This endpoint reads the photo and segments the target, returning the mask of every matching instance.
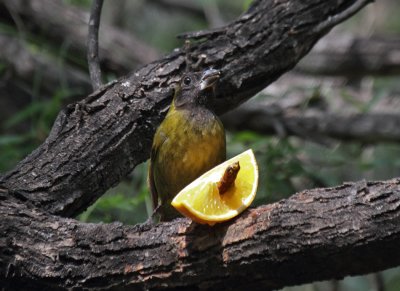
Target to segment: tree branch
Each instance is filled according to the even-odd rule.
[[[84,210],[108,189],[117,183],[137,165],[148,158],[154,130],[160,122],[170,103],[174,85],[184,71],[188,61],[195,63],[200,56],[206,55],[203,68],[214,67],[223,72],[217,93],[218,102],[212,106],[219,113],[232,109],[278,78],[282,73],[290,69],[307,53],[323,33],[316,33],[313,27],[325,22],[328,18],[343,14],[354,5],[367,4],[369,0],[347,1],[345,6],[341,0],[316,2],[310,3],[298,0],[287,5],[280,2],[256,1],[250,9],[237,20],[219,31],[203,35],[204,41],[195,42],[189,50],[176,50],[171,54],[142,68],[131,75],[109,84],[76,104],[72,104],[60,113],[47,140],[29,156],[18,164],[13,170],[0,178],[0,184],[13,191],[20,198],[31,201],[34,205],[51,213],[66,216],[73,216]]]
[[[239,108],[228,115],[224,116],[223,121],[227,129],[234,130],[250,130],[262,134],[278,134],[282,136],[293,135],[317,141],[323,140],[327,137],[342,140],[354,140],[360,142],[374,143],[388,141],[400,142],[400,117],[398,114],[378,113],[360,113],[346,114],[329,113],[312,109],[308,111],[298,110],[283,111],[275,103],[270,106],[265,106],[257,102]]]
[[[395,37],[374,36],[366,38],[358,37],[350,35],[334,33],[329,35],[318,42],[310,53],[304,58],[299,63],[296,67],[296,71],[312,74],[357,77],[368,75],[391,75],[400,73],[400,39]]]
[[[87,31],[89,19],[89,14],[84,12],[80,9],[72,6],[64,4],[62,0],[34,0],[30,1],[16,0],[3,0],[0,6],[6,5],[27,23],[26,27],[34,33],[40,30],[45,31],[46,35],[58,43],[65,43],[71,51],[80,55],[86,55],[87,51]],[[134,68],[145,64],[155,60],[160,55],[155,49],[136,38],[133,34],[108,25],[103,25],[99,35],[102,40],[99,53],[104,70],[115,71],[120,74],[128,72]]]
[[[87,224],[72,220],[49,215],[28,207],[5,193],[0,193],[0,232],[7,235],[0,238],[0,277],[3,284],[17,289],[21,286],[30,286],[30,290],[56,290],[53,288],[128,289],[138,290],[181,287],[190,290],[201,288],[213,290],[268,290],[315,281],[369,273],[400,265],[400,179],[387,181],[347,183],[338,187],[303,191],[277,203],[248,210],[235,220],[212,227],[202,226],[183,218],[153,226],[148,225],[126,226],[119,223],[105,224]]]
[[[144,67],[128,76],[104,86],[78,103],[72,104],[60,113],[47,140],[11,171],[0,178],[0,231],[3,235],[0,239],[0,278],[5,287],[17,288],[29,285],[31,290],[54,290],[58,288],[126,288],[139,289],[185,287],[189,288],[198,287],[219,289],[229,283],[232,289],[254,288],[267,290],[295,284],[380,270],[399,264],[400,181],[396,180],[381,182],[365,182],[346,184],[335,188],[304,191],[287,200],[247,211],[237,219],[213,228],[197,225],[184,218],[153,226],[124,226],[120,224],[87,224],[53,215],[73,216],[83,210],[148,156],[154,131],[171,102],[172,88],[190,63],[196,63],[201,56],[206,56],[202,69],[213,66],[223,72],[217,95],[219,102],[211,105],[217,112],[222,113],[242,103],[295,65],[329,28],[328,18],[339,19],[369,2],[361,0],[311,1],[294,0],[290,2],[272,1],[256,1],[250,9],[237,20],[222,29],[202,33],[204,40],[196,42],[187,50],[177,50],[165,57]]]
[[[28,83],[32,82],[32,76],[38,71],[42,77],[41,89],[44,89],[46,93],[54,93],[55,88],[60,87],[64,84],[67,88],[83,90],[83,93],[91,92],[90,81],[84,72],[67,64],[62,63],[50,58],[47,54],[41,54],[40,52],[34,53],[31,52],[23,41],[11,36],[4,35],[0,35],[0,60],[5,63],[10,67],[14,78],[16,77]]]
[[[92,82],[93,90],[97,90],[102,84],[101,75],[100,63],[99,58],[99,43],[98,39],[100,20],[101,13],[103,2],[103,0],[93,0],[91,8],[90,17],[88,28],[87,53],[88,64],[90,76]]]

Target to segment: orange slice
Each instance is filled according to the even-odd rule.
[[[245,210],[251,204],[255,197],[258,184],[258,168],[253,151],[250,149],[217,166],[210,170],[188,185],[177,194],[171,203],[179,212],[197,222],[203,224],[213,225],[216,223],[226,221],[236,216]],[[218,185],[228,167],[232,166],[239,161],[240,169],[233,184],[222,194],[219,194]]]

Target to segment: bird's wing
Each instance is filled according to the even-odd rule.
[[[165,142],[167,138],[165,134],[162,130],[159,130],[155,135],[151,151],[150,158],[150,163],[148,173],[148,183],[151,195],[152,196],[153,210],[156,210],[158,206],[158,194],[154,179],[154,164],[157,158],[159,151],[159,150],[164,142]]]

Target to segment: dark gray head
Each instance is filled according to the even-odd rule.
[[[214,97],[214,90],[217,83],[220,77],[220,71],[213,69],[209,69],[202,72],[194,72],[186,73],[182,78],[178,86],[177,86],[174,98],[174,103],[176,107],[195,106],[206,106],[208,102]]]

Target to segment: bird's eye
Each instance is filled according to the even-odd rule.
[[[191,78],[189,77],[185,77],[183,80],[184,85],[188,86],[189,85],[191,84]]]

